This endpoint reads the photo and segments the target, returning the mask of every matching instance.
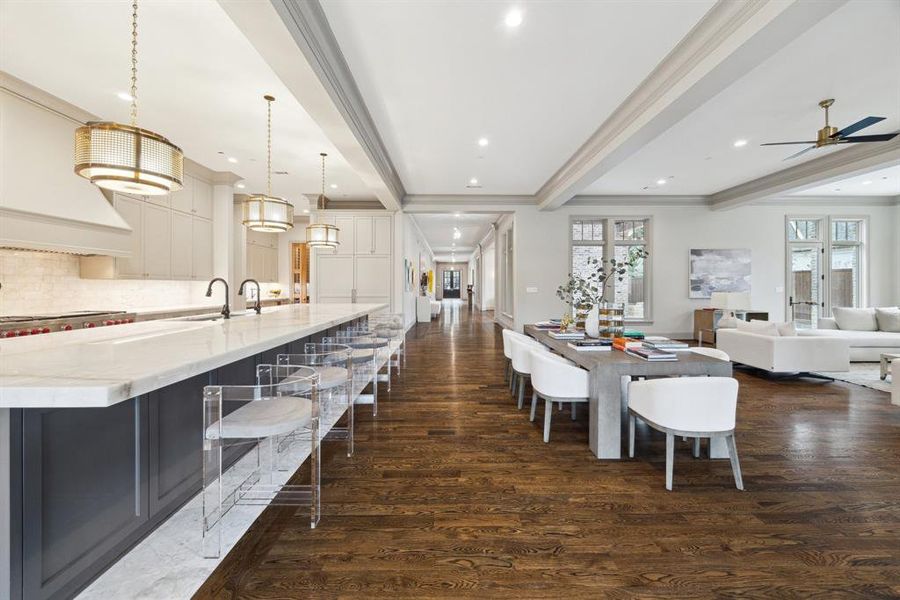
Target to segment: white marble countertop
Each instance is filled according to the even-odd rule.
[[[265,308],[260,316],[250,312],[227,320],[194,322],[171,320],[147,321],[106,328],[88,329],[0,340],[0,408],[107,407],[128,399],[172,384],[336,325],[386,308],[385,304],[291,304],[282,306]]]

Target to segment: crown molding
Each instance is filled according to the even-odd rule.
[[[537,196],[541,210],[552,210],[560,207],[596,180],[744,75],[750,67],[765,60],[842,4],[846,0],[825,0],[818,2],[801,2],[797,0],[747,0],[738,2],[719,0],[693,28],[589,138],[538,191]]]
[[[770,206],[774,205],[781,206],[791,205],[796,206],[821,206],[850,208],[855,207],[871,207],[894,206],[900,204],[899,197],[891,196],[780,196],[775,198],[769,198],[751,203],[755,206]]]
[[[389,208],[399,208],[399,201],[407,194],[390,157],[327,19],[319,0],[270,0],[281,17],[295,41],[325,88],[385,184],[398,202],[398,206]]]
[[[711,204],[708,196],[660,195],[638,195],[632,196],[624,195],[620,196],[608,195],[580,195],[567,202],[565,206],[626,206],[673,207],[707,207]]]
[[[889,142],[865,144],[861,144],[822,156],[716,193],[711,196],[713,210],[728,209],[777,196],[782,196],[798,190],[828,183],[889,166],[900,164],[900,135]]]

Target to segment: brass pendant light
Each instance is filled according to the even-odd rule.
[[[270,94],[263,97],[267,102],[267,190],[265,194],[259,193],[250,195],[242,201],[242,224],[252,230],[263,232],[284,232],[293,228],[294,214],[294,208],[292,204],[283,198],[271,196],[271,104],[275,99]]]
[[[75,161],[74,172],[101,188],[141,195],[163,195],[182,189],[183,175],[183,154],[180,148],[168,141],[164,136],[137,126],[137,0],[133,0],[132,9],[131,95],[131,124],[127,125],[105,121],[91,121],[75,131]]]
[[[335,248],[340,244],[339,239],[339,228],[333,225],[322,223],[314,223],[306,226],[306,236],[308,247],[331,248]],[[326,153],[321,153],[322,169],[321,193],[317,200],[317,210],[325,210],[327,207],[327,198],[325,195],[325,165]]]

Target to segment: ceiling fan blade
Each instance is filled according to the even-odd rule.
[[[886,119],[882,117],[869,116],[859,121],[840,130],[830,137],[834,138],[846,136]]]
[[[806,148],[782,160],[785,161],[790,160],[795,158],[807,152],[816,148],[815,144]]]
[[[900,132],[894,132],[896,133],[859,136],[841,138],[840,143],[852,143],[875,142],[888,141],[900,134]]]
[[[794,142],[787,142],[767,143],[759,144],[762,146],[769,146],[786,145],[809,144],[815,144],[815,141],[798,141]]]

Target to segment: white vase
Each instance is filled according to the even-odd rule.
[[[585,332],[588,337],[598,338],[600,334],[599,327],[599,305],[594,305],[587,314],[585,322]]]

